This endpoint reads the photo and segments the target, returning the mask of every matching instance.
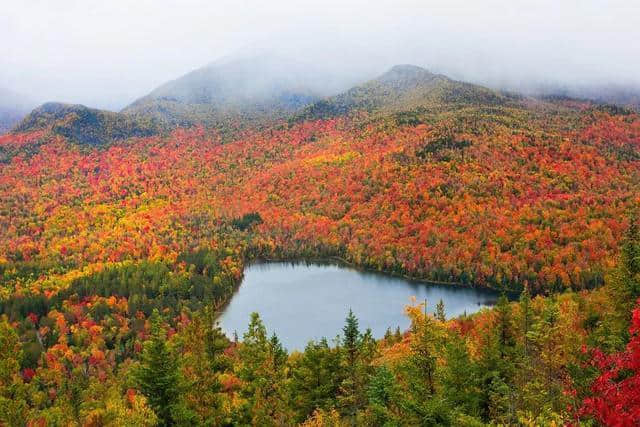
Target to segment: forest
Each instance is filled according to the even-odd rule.
[[[640,417],[640,232],[637,218],[640,148],[640,115],[627,111],[575,100],[526,101],[501,105],[469,103],[442,108],[418,108],[380,113],[361,111],[318,119],[302,117],[273,125],[175,128],[172,132],[87,145],[44,129],[0,136],[0,426],[292,425],[329,426],[634,425]],[[215,319],[242,280],[244,265],[258,259],[336,259],[363,268],[420,279],[520,293],[518,302],[502,297],[494,308],[449,320],[441,304],[432,317],[423,304],[395,308],[409,315],[412,327],[376,338],[349,312],[337,340],[310,341],[304,350],[287,353],[276,334],[269,336],[258,312],[248,319],[249,331],[241,337],[224,336]]]

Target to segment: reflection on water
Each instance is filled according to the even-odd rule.
[[[441,285],[430,285],[377,273],[365,272],[342,266],[284,262],[254,263],[245,269],[243,282],[220,318],[220,325],[230,337],[236,331],[241,339],[248,326],[250,313],[258,311],[270,334],[274,331],[289,350],[296,349],[302,350],[309,340],[323,337],[332,338],[341,333],[345,318],[350,308],[358,318],[362,330],[371,327],[374,337],[382,337],[387,329],[399,327],[403,330],[408,329],[409,321],[404,312],[404,308],[414,296],[418,302],[427,299],[428,311],[433,312],[438,301],[443,299],[447,317],[454,317],[465,313],[472,313],[495,303],[498,295],[492,290],[463,288]]]

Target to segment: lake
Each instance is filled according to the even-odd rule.
[[[269,333],[275,332],[288,350],[303,350],[309,340],[325,337],[331,340],[341,333],[347,313],[351,308],[359,321],[361,332],[370,327],[375,338],[381,338],[388,328],[406,330],[410,324],[408,317],[404,314],[404,308],[414,296],[418,301],[427,300],[429,312],[434,312],[439,299],[443,300],[447,317],[455,317],[464,313],[472,313],[496,303],[499,294],[491,290],[427,284],[378,273],[365,272],[344,266],[285,262],[252,263],[245,269],[243,281],[219,318],[221,328],[231,337],[236,331],[240,339],[247,329],[251,312],[258,312]]]

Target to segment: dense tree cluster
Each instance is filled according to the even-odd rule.
[[[30,262],[67,271],[101,263],[143,259],[175,260],[176,254],[217,241],[218,230],[228,225],[243,232],[250,227],[255,233],[245,241],[252,253],[270,257],[340,257],[359,266],[427,279],[516,289],[528,286],[533,292],[587,288],[602,284],[606,270],[612,266],[617,242],[627,225],[626,213],[637,201],[638,168],[635,156],[640,146],[640,119],[635,115],[613,116],[597,111],[560,115],[506,108],[498,113],[473,110],[422,117],[420,121],[436,123],[400,127],[392,120],[368,118],[324,120],[264,131],[244,131],[232,142],[223,144],[220,138],[201,129],[176,131],[169,137],[143,138],[89,151],[56,137],[38,145],[37,152],[17,152],[2,168],[0,179],[0,262],[23,264]],[[31,147],[18,137],[3,137],[2,147]]]
[[[617,114],[588,106],[541,103],[529,106],[464,106],[451,110],[418,109],[390,116],[355,113],[346,117],[235,131],[231,137],[200,128],[176,129],[171,135],[131,139],[97,147],[80,146],[45,132],[0,136],[0,425],[482,425],[488,423],[546,425],[582,421],[622,425],[638,415],[638,318],[640,239],[637,225],[626,214],[638,203],[640,118],[634,113]],[[412,327],[377,340],[349,312],[338,340],[311,341],[303,351],[287,354],[277,336],[268,336],[258,314],[252,316],[246,336],[229,339],[215,325],[215,317],[241,280],[244,263],[256,258],[338,258],[358,266],[424,279],[523,291],[517,304],[501,299],[495,309],[447,321],[444,304],[437,305],[436,316],[425,315],[424,306],[408,307]]]
[[[609,333],[605,322],[590,322],[595,309],[603,319],[614,317],[619,306],[608,298],[606,289],[533,299],[525,292],[518,303],[510,303],[502,297],[495,309],[446,321],[425,313],[423,304],[406,308],[413,325],[405,334],[390,334],[378,341],[359,327],[357,319],[349,312],[339,339],[330,345],[326,339],[310,342],[302,352],[286,353],[275,334],[269,337],[257,313],[252,316],[248,330],[240,342],[229,341],[215,325],[211,306],[196,313],[186,311],[173,319],[156,309],[148,318],[141,312],[129,319],[126,299],[96,297],[81,303],[67,303],[42,318],[32,315],[19,323],[0,322],[1,363],[0,368],[0,404],[3,421],[9,424],[148,425],[365,425],[483,425],[487,423],[546,425],[593,419],[608,425],[624,425],[636,419],[640,405],[637,395],[639,307],[634,309],[629,333],[630,341],[610,353],[589,344],[600,334]],[[34,335],[41,346],[37,351],[25,340]]]

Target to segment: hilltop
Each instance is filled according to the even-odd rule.
[[[355,110],[393,112],[405,111],[420,107],[439,108],[445,106],[449,108],[465,105],[505,105],[516,98],[481,86],[453,80],[441,74],[435,74],[423,68],[412,65],[397,65],[377,78],[352,88],[345,92],[319,101],[305,108],[299,116],[304,119],[333,117],[343,115]]]
[[[134,115],[151,116],[169,125],[187,126],[199,123],[207,125],[214,125],[231,120],[265,120],[284,117],[330,94],[335,83],[329,82],[330,76],[307,64],[297,63],[268,55],[260,55],[253,57],[234,58],[216,62],[191,72],[177,79],[164,84],[125,108],[123,112]]]
[[[188,127],[199,124],[229,129],[235,129],[293,117],[299,120],[335,117],[357,110],[388,112],[407,111],[419,107],[433,111],[473,105],[506,106],[516,98],[480,86],[453,80],[441,74],[434,74],[423,68],[411,65],[397,65],[377,78],[334,95],[340,85],[338,81],[309,66],[285,61],[268,55],[213,63],[163,85],[123,109],[120,113],[61,103],[48,103],[36,109],[23,120],[14,131],[21,132],[46,128],[81,143],[98,144],[114,139],[121,139],[133,136],[145,136],[178,127]]]
[[[18,133],[44,129],[63,136],[73,141],[85,144],[102,144],[114,140],[125,139],[131,137],[143,137],[159,132],[160,128],[152,118],[136,117],[120,113],[90,108],[83,105],[51,102],[42,105],[31,112],[15,127],[14,132]]]

